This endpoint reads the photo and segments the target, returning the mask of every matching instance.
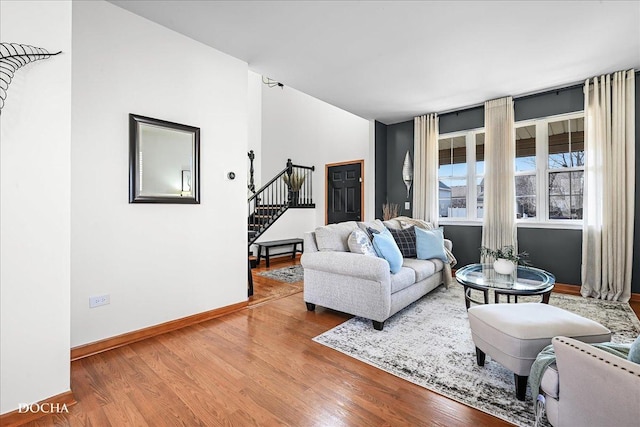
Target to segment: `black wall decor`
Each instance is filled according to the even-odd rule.
[[[8,43],[0,43],[0,111],[2,110],[7,94],[8,88],[17,70],[27,64],[39,60],[46,59],[61,53],[61,51],[53,53],[49,53],[46,49],[24,44]]]

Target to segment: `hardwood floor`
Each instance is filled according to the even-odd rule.
[[[73,362],[71,366],[71,384],[78,404],[69,408],[69,414],[48,416],[27,425],[34,426],[250,426],[292,425],[291,426],[504,426],[510,424],[434,393],[316,343],[310,339],[343,322],[351,316],[318,307],[315,312],[307,312],[300,292],[279,299],[275,296],[294,291],[292,286],[286,292],[273,290],[276,284],[261,276],[255,276],[256,298],[248,309]],[[271,268],[281,268],[289,262],[274,262]]]
[[[257,305],[275,299],[301,292],[303,288],[303,282],[287,283],[268,278],[260,275],[260,273],[300,264],[300,255],[297,255],[294,261],[288,256],[272,258],[270,262],[270,266],[268,269],[264,260],[261,261],[260,265],[252,270],[252,274],[254,285],[254,295],[249,298],[249,305]]]

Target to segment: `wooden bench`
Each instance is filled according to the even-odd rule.
[[[303,238],[295,238],[291,239],[257,242],[256,243],[258,249],[257,260],[256,262],[259,266],[262,255],[262,248],[266,249],[265,250],[266,267],[270,267],[270,249],[273,248],[287,246],[292,245],[292,259],[296,259],[295,258],[296,253],[303,253],[304,247]],[[300,245],[300,249],[298,251],[298,244]],[[284,252],[284,254],[288,254],[290,252]],[[280,255],[280,253],[276,255]]]

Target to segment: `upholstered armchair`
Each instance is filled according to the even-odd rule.
[[[640,365],[574,339],[563,337],[554,337],[552,342],[556,357],[556,362],[547,368],[542,377],[540,392],[543,397],[547,419],[554,427],[571,426],[610,426],[623,427],[640,425]]]

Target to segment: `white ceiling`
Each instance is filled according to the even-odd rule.
[[[580,82],[589,77],[623,69],[640,68],[640,1],[378,1],[190,1],[111,0],[111,2],[246,62],[251,70],[367,119],[374,119],[387,124],[408,120],[417,115],[463,108],[506,95],[517,96]]]

